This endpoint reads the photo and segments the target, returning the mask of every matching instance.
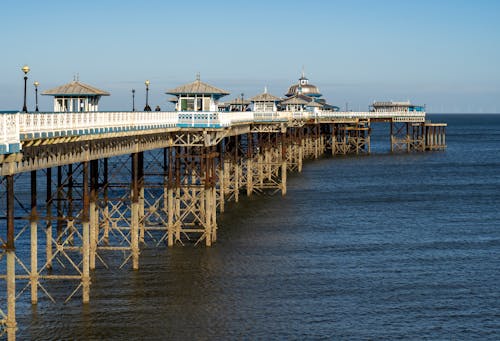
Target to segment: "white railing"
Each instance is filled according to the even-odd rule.
[[[217,128],[228,127],[237,124],[256,122],[284,122],[292,120],[327,119],[366,119],[370,118],[391,119],[398,122],[425,122],[425,112],[343,112],[321,111],[315,113],[306,111],[294,112],[285,111],[269,112],[247,112],[95,112],[73,113],[0,113],[0,154],[6,154],[18,151],[20,147],[20,141],[24,139],[52,137],[57,136],[79,135],[136,130],[156,129],[173,127],[182,128]]]
[[[219,112],[219,119],[222,125],[225,126],[229,126],[240,123],[253,122],[254,120],[254,112],[251,112],[245,111],[243,112]]]
[[[35,135],[54,134],[58,133],[67,135],[80,134],[86,134],[94,132],[100,132],[149,129],[168,127],[175,127],[178,122],[178,115],[174,112],[84,112],[80,113],[37,113],[19,114],[20,118],[20,134]]]
[[[411,121],[415,121],[418,119],[422,119],[422,122],[425,121],[425,112],[407,112],[403,111],[391,112],[338,112],[326,111],[322,111],[317,114],[317,118],[345,118],[354,119],[383,118],[401,119]]]
[[[0,113],[0,154],[4,154],[13,153],[19,151],[20,147],[20,134],[19,115],[14,113]]]
[[[254,122],[254,112],[179,112],[174,114],[179,116],[178,125],[181,128],[191,127],[202,128],[211,128],[228,127],[234,124],[245,122]]]

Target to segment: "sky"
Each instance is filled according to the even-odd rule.
[[[357,111],[367,110],[372,101],[387,100],[408,100],[416,104],[425,104],[428,112],[441,113],[500,113],[500,0],[331,0],[283,1],[261,0],[161,1],[95,0],[77,1],[57,0],[37,1],[2,0],[0,11],[2,30],[0,37],[0,110],[21,110],[23,102],[24,75],[20,68],[27,63],[31,69],[28,75],[28,109],[33,111],[35,104],[34,80],[39,82],[39,93],[72,81],[77,74],[80,81],[109,92],[111,96],[101,98],[99,110],[112,111],[132,110],[132,89],[136,90],[136,108],[142,108],[145,103],[145,79],[150,81],[149,105],[171,110],[166,90],[194,81],[198,72],[202,81],[232,92],[227,101],[243,94],[246,98],[262,93],[266,86],[270,94],[283,97],[289,86],[297,82],[303,69],[311,84],[317,85],[328,103]],[[41,111],[52,111],[52,97],[39,96],[39,106]]]

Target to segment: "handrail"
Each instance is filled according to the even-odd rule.
[[[17,152],[20,150],[20,139],[19,141],[20,132],[19,115],[15,113],[0,113],[0,154],[9,154]]]
[[[146,130],[166,128],[223,128],[242,123],[282,122],[297,120],[357,119],[379,118],[384,119],[390,118],[394,121],[403,122],[425,122],[425,112],[410,112],[406,111],[388,112],[345,112],[325,111],[311,112],[307,111],[235,112],[200,111],[195,112],[153,112],[67,112],[55,113],[51,112],[11,113],[0,113],[0,154],[8,154],[18,152],[21,147],[21,140],[28,139],[79,135],[98,134],[112,132]]]

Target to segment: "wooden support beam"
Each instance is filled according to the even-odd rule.
[[[109,209],[109,199],[108,195],[109,187],[108,161],[106,157],[103,161],[103,185],[102,183],[103,191],[103,213],[102,211],[103,219],[103,239],[104,245],[109,245],[110,220]]]
[[[281,190],[282,196],[285,196],[287,191],[287,162],[286,157],[287,147],[286,142],[287,144],[286,134],[282,132],[281,137]]]
[[[90,251],[90,215],[89,180],[89,166],[87,160],[82,163],[83,170],[82,171],[82,192],[83,206],[81,218],[82,224],[82,286],[83,296],[82,294],[83,303],[89,303],[90,299]]]
[[[139,204],[138,208],[139,230],[139,242],[144,245],[145,229],[145,189],[144,166],[144,152],[139,152],[138,155],[138,203]]]
[[[14,227],[14,205],[15,201],[14,192],[14,175],[6,175],[7,197],[7,240],[5,245],[7,269],[6,270],[7,310],[7,314],[5,323],[8,341],[15,340],[15,336],[17,327],[16,318],[16,286],[15,263]]]
[[[90,184],[89,207],[89,230],[90,228],[89,235],[90,244],[89,255],[89,266],[90,270],[94,270],[96,266],[96,259],[98,239],[99,233],[98,208],[97,204],[98,196],[98,160],[90,160]]]
[[[31,262],[30,284],[31,290],[31,304],[37,304],[38,300],[38,246],[37,223],[38,218],[37,213],[37,175],[36,171],[31,171],[31,201],[30,224]]]
[[[45,232],[46,238],[46,256],[47,262],[46,266],[48,270],[52,270],[52,232],[52,211],[53,207],[52,188],[52,168],[48,168],[46,171],[46,202],[45,200],[46,206],[46,228]]]
[[[132,266],[134,270],[138,270],[139,266],[139,157],[138,153],[133,153],[131,159],[132,159],[132,163],[131,196],[131,211],[130,234],[130,241],[132,256]]]

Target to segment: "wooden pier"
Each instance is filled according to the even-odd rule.
[[[217,214],[225,211],[227,201],[238,202],[241,195],[249,196],[262,193],[280,193],[286,196],[288,172],[302,172],[304,159],[318,159],[325,154],[334,156],[371,154],[371,124],[390,124],[390,134],[387,138],[392,152],[425,152],[445,149],[445,124],[426,122],[425,113],[397,112],[321,112],[317,113],[295,112],[128,112],[122,113],[91,112],[87,113],[30,113],[0,114],[3,132],[0,132],[0,242],[3,246],[0,256],[0,270],[5,284],[0,309],[0,334],[5,333],[10,341],[16,338],[16,299],[23,299],[29,293],[32,305],[36,305],[40,297],[54,301],[50,291],[51,281],[68,281],[67,301],[77,296],[85,304],[91,300],[91,270],[109,267],[107,260],[111,256],[123,255],[120,267],[130,266],[134,270],[140,269],[140,247],[147,245],[174,247],[189,244],[211,246],[218,238]]]

